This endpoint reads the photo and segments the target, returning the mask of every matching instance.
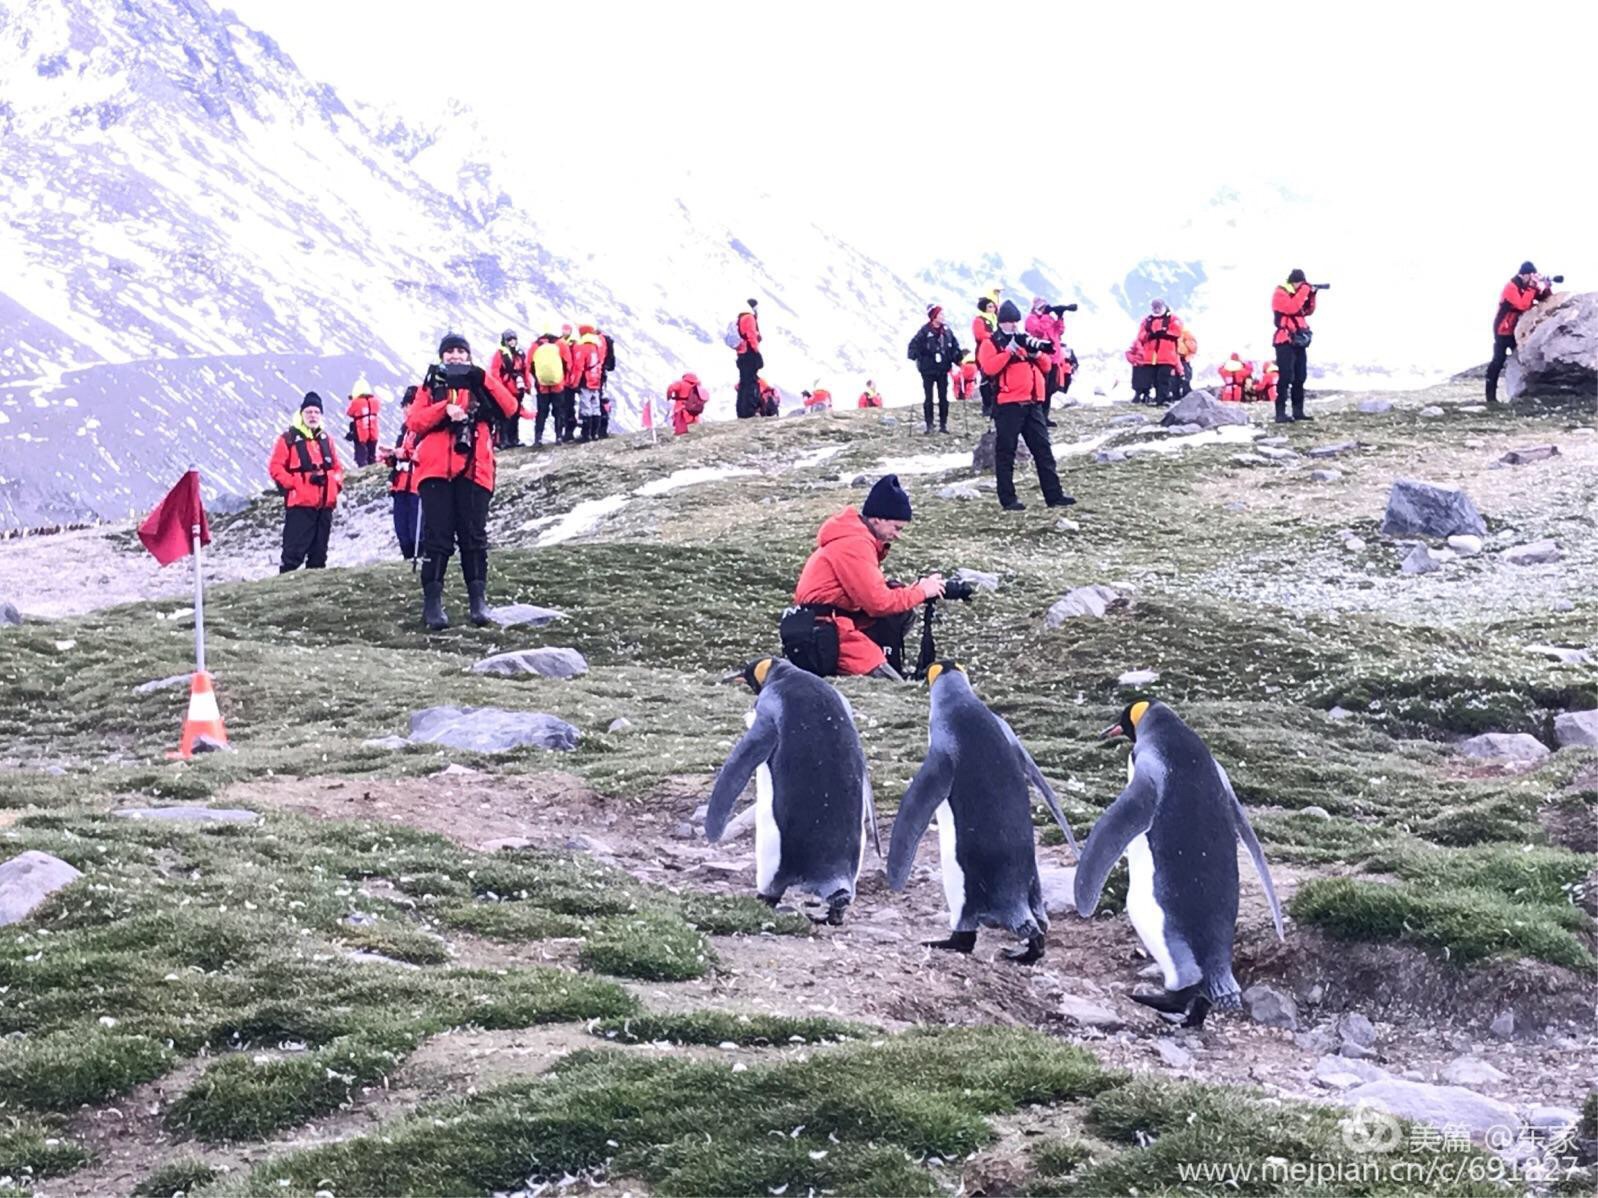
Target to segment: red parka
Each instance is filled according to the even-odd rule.
[[[983,374],[997,380],[999,390],[996,402],[1001,404],[1041,402],[1045,394],[1045,379],[1053,364],[1048,354],[1040,354],[1031,360],[1012,356],[1008,349],[1000,349],[991,337],[979,342],[977,348],[977,362]]]
[[[1243,402],[1246,397],[1246,385],[1252,375],[1253,363],[1241,360],[1235,354],[1217,369],[1224,382],[1219,395],[1220,400],[1227,402]]]
[[[880,408],[884,405],[880,392],[873,389],[866,389],[858,398],[857,407],[862,409],[867,408]]]
[[[531,386],[528,370],[528,358],[519,350],[512,352],[505,344],[497,348],[490,361],[488,372],[494,375],[518,398],[526,394]]]
[[[434,478],[452,479],[463,476],[490,491],[495,487],[495,457],[488,423],[495,407],[505,418],[517,414],[519,406],[515,396],[498,378],[477,368],[473,371],[469,386],[452,390],[441,385],[436,393],[424,383],[418,389],[407,416],[406,426],[416,437],[414,477],[417,485]],[[468,410],[475,388],[478,399],[477,415],[478,425],[470,453],[464,453],[457,447],[457,424],[449,419],[446,409],[452,403]]]
[[[823,389],[817,389],[803,399],[803,405],[808,410],[819,408],[831,408],[831,396],[830,391]]]
[[[1168,312],[1158,316],[1151,314],[1141,321],[1133,348],[1137,361],[1133,364],[1180,367],[1181,363],[1178,346],[1183,332],[1182,322],[1173,313]]]
[[[880,566],[890,548],[873,535],[855,508],[847,507],[821,525],[814,550],[803,567],[794,592],[794,603],[828,605],[856,614],[817,617],[830,620],[837,626],[839,641],[839,673],[851,675],[866,674],[886,662],[882,648],[862,632],[877,618],[908,612],[924,600],[919,587],[890,588]]]
[[[963,362],[950,368],[954,381],[954,397],[958,400],[970,399],[977,389],[978,368],[975,360]]]
[[[1309,284],[1283,283],[1276,288],[1272,297],[1272,308],[1276,329],[1273,339],[1273,346],[1289,343],[1293,333],[1309,328],[1307,317],[1315,311],[1315,292]]]
[[[689,427],[700,422],[706,398],[698,378],[692,374],[685,374],[682,378],[669,385],[666,391],[666,397],[671,404],[670,417],[675,436],[683,435]]]
[[[1279,369],[1275,362],[1269,361],[1263,367],[1262,376],[1257,385],[1255,394],[1256,399],[1266,402],[1274,403],[1277,395],[1279,376]]]
[[[274,440],[269,463],[269,475],[285,498],[285,506],[292,508],[332,508],[336,506],[343,479],[343,471],[332,442],[325,428],[313,431],[298,416],[290,428]]]
[[[390,449],[383,451],[383,461],[390,466],[391,473],[389,490],[391,494],[415,494],[417,483],[415,472],[415,454],[418,438],[407,428],[403,428],[396,445]]]
[[[1551,290],[1546,284],[1539,289],[1536,285],[1536,276],[1530,276],[1531,281],[1521,283],[1523,276],[1517,275],[1508,282],[1501,293],[1499,309],[1495,318],[1494,331],[1496,335],[1513,335],[1520,316],[1532,307],[1534,303],[1549,296]]]
[[[735,352],[739,355],[749,352],[758,352],[761,340],[757,317],[752,311],[746,310],[741,312],[737,320],[737,328],[740,340]]]
[[[345,414],[352,420],[355,441],[362,443],[374,443],[379,439],[378,418],[381,402],[373,394],[368,393],[351,397]]]

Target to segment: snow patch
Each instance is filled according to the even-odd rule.
[[[754,475],[756,471],[747,467],[707,467],[679,468],[663,478],[656,479],[636,489],[632,494],[642,497],[658,496],[680,488],[708,483],[730,478]]]
[[[537,544],[540,548],[564,542],[589,533],[603,520],[626,506],[628,498],[622,495],[612,495],[601,499],[584,501],[578,504],[553,526],[540,534]]]

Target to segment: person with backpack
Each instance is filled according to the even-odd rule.
[[[473,623],[482,627],[493,620],[485,599],[488,568],[487,518],[495,482],[495,455],[492,436],[493,421],[518,410],[514,396],[497,377],[472,364],[469,343],[462,335],[447,332],[439,344],[439,361],[430,367],[407,414],[406,427],[416,436],[413,470],[421,507],[423,621],[431,632],[450,626],[443,605],[444,580],[449,560],[458,545]]]
[[[1196,336],[1190,326],[1185,326],[1179,338],[1177,347],[1180,364],[1179,376],[1175,380],[1175,398],[1181,399],[1192,391],[1193,364],[1198,348]]]
[[[978,345],[978,363],[982,373],[995,381],[998,391],[993,411],[995,430],[995,473],[999,503],[1005,511],[1021,511],[1026,506],[1017,498],[1013,478],[1017,441],[1023,439],[1034,459],[1041,488],[1048,507],[1065,507],[1076,501],[1062,490],[1042,412],[1044,379],[1052,364],[1047,353],[1047,343],[1022,333],[1020,311],[1012,301],[1005,301],[999,311],[998,331]]]
[[[979,373],[974,352],[969,352],[964,354],[960,362],[951,366],[951,371],[953,382],[953,398],[957,401],[968,401],[976,394],[979,383]]]
[[[829,390],[818,387],[813,390],[805,390],[801,392],[802,403],[806,415],[830,411],[832,406],[832,398]]]
[[[982,343],[991,337],[998,327],[998,303],[990,296],[981,296],[977,302],[977,315],[973,320],[971,326],[975,350],[979,350]],[[978,379],[982,405],[982,415],[986,418],[991,416],[996,397],[996,388],[994,382],[984,374]]]
[[[1043,416],[1046,427],[1055,427],[1055,422],[1051,419],[1050,411],[1061,354],[1065,324],[1063,317],[1064,305],[1051,305],[1047,299],[1035,296],[1024,324],[1026,335],[1048,342],[1051,366],[1044,380]]]
[[[765,365],[760,349],[761,341],[757,312],[757,300],[751,297],[729,328],[723,340],[735,351],[739,380],[735,408],[737,419],[754,418],[760,407],[758,380],[759,372]]]
[[[1174,382],[1181,367],[1177,346],[1182,333],[1182,324],[1161,298],[1151,302],[1149,315],[1140,322],[1136,336],[1128,357],[1133,364],[1134,401],[1167,405],[1172,402]]]
[[[585,443],[598,440],[602,414],[601,388],[603,381],[604,342],[591,324],[581,324],[578,329],[578,337],[573,353],[574,366],[577,376],[576,411],[579,427],[579,439]]]
[[[601,413],[598,434],[600,439],[608,438],[612,401],[604,392],[611,374],[616,368],[616,355],[614,339],[609,333],[596,329],[596,333],[601,339],[604,349],[600,388]]]
[[[1307,318],[1316,308],[1316,289],[1307,283],[1305,272],[1296,268],[1289,273],[1286,282],[1277,286],[1272,295],[1272,308],[1275,327],[1273,343],[1279,373],[1278,394],[1275,403],[1275,423],[1314,420],[1304,412],[1304,389],[1307,376],[1307,348],[1312,337]],[[1292,403],[1292,415],[1288,417],[1286,409],[1289,398]]]
[[[934,302],[926,308],[927,320],[911,339],[907,348],[907,357],[916,363],[923,387],[924,436],[933,432],[933,399],[935,390],[938,401],[939,432],[948,433],[948,377],[951,366],[959,361],[963,352],[952,331],[944,324],[942,307]]]
[[[759,416],[764,417],[776,417],[780,415],[781,395],[777,388],[767,382],[761,377],[757,377],[759,401]]]
[[[569,443],[575,439],[578,425],[577,408],[577,395],[580,385],[581,369],[578,362],[577,335],[570,324],[562,324],[562,340],[567,350],[567,373],[558,409],[557,440]]]
[[[863,390],[857,401],[857,409],[883,408],[883,400],[881,395],[874,385],[874,381],[868,379]]]
[[[390,488],[393,523],[402,558],[408,561],[413,559],[417,549],[420,503],[416,488],[415,469],[416,436],[403,424],[404,414],[415,400],[417,386],[407,386],[401,400],[402,426],[393,446],[381,451],[381,460],[390,468]]]
[[[1498,380],[1510,353],[1516,352],[1516,328],[1520,317],[1536,303],[1547,299],[1552,293],[1551,282],[1537,273],[1533,262],[1525,261],[1501,292],[1499,306],[1494,321],[1494,349],[1486,374],[1486,403],[1496,405]]]
[[[289,429],[275,439],[267,471],[286,502],[279,573],[289,573],[303,565],[308,569],[325,568],[333,513],[343,483],[343,470],[323,423],[323,401],[316,392],[307,392]]]
[[[346,412],[351,421],[345,438],[352,442],[355,465],[359,468],[373,463],[376,459],[376,448],[378,440],[378,418],[381,402],[366,379],[362,377],[353,385]]]
[[[675,436],[684,435],[690,427],[700,422],[707,400],[705,391],[697,375],[687,371],[680,379],[670,384],[666,390],[666,398],[670,405],[670,419]]]
[[[503,448],[521,447],[519,430],[522,402],[529,389],[526,356],[519,350],[519,338],[514,330],[507,329],[502,334],[499,348],[491,360],[489,369],[517,399],[517,412],[496,423],[495,440],[497,446]]]
[[[547,423],[553,418],[555,442],[561,441],[560,407],[571,365],[569,348],[563,340],[552,333],[544,332],[536,341],[529,359],[529,372],[536,397],[535,404],[534,447],[542,446]]]

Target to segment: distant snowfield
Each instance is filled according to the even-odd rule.
[[[538,547],[545,547],[565,542],[593,531],[607,517],[616,513],[627,505],[629,499],[624,495],[612,495],[599,499],[580,502],[553,525],[540,534],[536,543]]]
[[[747,467],[691,467],[677,470],[662,478],[651,481],[636,489],[633,494],[640,497],[651,497],[661,495],[685,487],[719,481],[730,478],[754,475],[758,471]]]

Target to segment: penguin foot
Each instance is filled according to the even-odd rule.
[[[922,942],[925,947],[969,954],[974,951],[977,935],[975,931],[955,931],[946,940]]]
[[[1201,997],[1199,983],[1176,991],[1170,991],[1163,989],[1139,989],[1134,991],[1131,996],[1134,1001],[1165,1014],[1178,1015],[1185,1014],[1196,997]]]
[[[1029,965],[1041,960],[1045,954],[1044,935],[1040,932],[1029,935],[1025,946],[1003,950],[1002,955],[1008,960],[1019,965]]]
[[[828,897],[827,902],[828,908],[826,914],[821,917],[811,916],[813,923],[825,923],[832,926],[841,926],[843,922],[845,913],[851,901],[849,893],[845,890],[840,889]]]
[[[757,893],[756,897],[760,901],[764,903],[770,908],[775,909],[781,900],[782,895],[769,895]]]
[[[1201,1028],[1211,1007],[1211,1000],[1205,995],[1200,992],[1194,999],[1181,1026],[1196,1029]]]

